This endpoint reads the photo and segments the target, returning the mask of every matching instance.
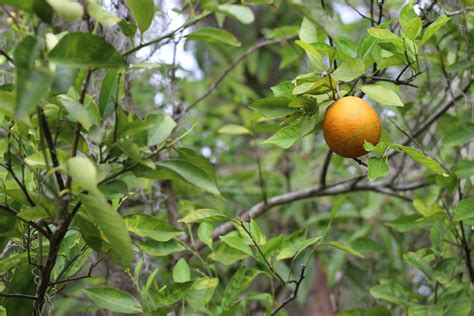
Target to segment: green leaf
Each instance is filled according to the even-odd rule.
[[[223,243],[219,243],[218,245],[212,252],[208,257],[208,258],[221,263],[225,265],[229,265],[233,264],[238,261],[248,257],[248,255],[234,248],[229,247],[227,244]]]
[[[402,150],[410,156],[414,160],[428,169],[436,173],[445,177],[449,177],[449,174],[447,174],[438,162],[432,159],[427,157],[422,153],[412,148],[406,146],[400,145],[393,145],[394,148],[398,148]]]
[[[200,209],[193,211],[188,214],[183,218],[179,220],[178,221],[178,222],[182,222],[186,224],[201,222],[214,222],[225,221],[229,219],[228,215],[227,217],[223,212],[217,210],[209,209]]]
[[[218,195],[220,194],[219,190],[214,179],[207,173],[203,170],[195,165],[187,161],[180,159],[171,159],[158,162],[156,165],[161,168],[168,170],[174,173],[184,180],[211,193]]]
[[[254,22],[255,18],[253,11],[249,8],[241,5],[229,4],[221,4],[223,5],[218,5],[218,9],[219,11],[231,16],[238,20],[242,23],[245,24],[249,24],[253,22]]]
[[[362,60],[358,59],[353,59],[350,61],[345,61],[340,65],[337,68],[331,75],[332,79],[348,82],[353,80],[361,76],[365,71],[365,66]]]
[[[354,249],[348,244],[336,241],[332,241],[324,243],[339,249],[352,255],[357,256],[363,258],[364,256],[360,253]]]
[[[118,100],[117,100],[117,92],[119,88],[119,69],[110,69],[106,73],[102,82],[99,99],[99,108],[102,119],[104,119],[110,116],[114,112],[115,104]]]
[[[368,33],[373,37],[382,41],[386,42],[390,42],[402,48],[404,47],[403,40],[398,36],[387,29],[373,28],[368,28]]]
[[[385,223],[385,225],[390,227],[394,229],[399,232],[404,233],[409,231],[418,230],[432,226],[431,225],[431,223],[427,222],[419,221],[422,217],[418,215],[407,215],[405,216],[401,216],[397,218],[396,219]]]
[[[53,11],[50,5],[44,0],[0,0],[0,4],[6,4],[27,12],[34,13],[40,17],[44,22],[51,23]]]
[[[95,0],[88,0],[87,3],[87,11],[90,16],[96,21],[103,25],[104,26],[110,26],[115,25],[121,21],[122,20],[118,17],[113,15],[107,11],[102,8],[101,5],[97,4]]]
[[[48,218],[51,216],[50,215],[44,208],[40,207],[26,207],[24,206],[21,212],[18,213],[17,216],[27,221],[34,221],[42,219]]]
[[[297,111],[297,109],[288,107],[290,100],[284,97],[268,97],[266,98],[260,99],[256,101],[249,105],[249,107],[256,111],[266,118],[273,119],[281,118],[289,115]]]
[[[97,174],[97,170],[95,165],[90,159],[83,157],[78,156],[68,159],[66,163],[66,168],[68,173],[76,183],[86,190],[92,193],[99,193],[97,186],[98,181]]]
[[[217,287],[219,282],[219,278],[201,278],[195,280],[193,284],[189,293],[187,294],[186,299],[187,301],[193,308],[196,311],[202,310],[211,300]]]
[[[443,243],[444,237],[444,233],[445,227],[444,222],[444,218],[440,218],[442,219],[436,221],[432,224],[432,228],[430,234],[430,239],[432,244],[432,248],[433,250],[436,254],[440,254],[442,250]],[[474,206],[473,202],[471,206]]]
[[[178,283],[182,283],[190,281],[191,277],[190,269],[184,258],[181,258],[176,264],[173,269],[172,276],[173,276],[173,280]]]
[[[459,128],[453,131],[446,135],[443,141],[444,145],[451,147],[456,146],[461,146],[465,144],[474,138],[474,125],[470,125],[465,127]]]
[[[247,245],[243,239],[241,237],[232,235],[227,235],[225,236],[220,236],[220,240],[225,243],[232,248],[239,250],[244,253],[250,256],[254,255],[249,245]]]
[[[16,96],[14,92],[6,91],[0,91],[0,113],[8,117],[12,118],[14,115],[16,103]]]
[[[213,249],[212,244],[213,240],[212,237],[213,225],[207,222],[202,222],[199,226],[197,232],[199,239],[211,249]]]
[[[223,294],[222,299],[221,306],[225,309],[235,302],[240,294],[248,288],[255,278],[255,277],[262,272],[257,270],[252,269],[248,269],[244,266],[241,266],[234,274],[231,278],[227,284]]]
[[[118,259],[121,266],[126,268],[130,266],[132,259],[132,246],[130,237],[126,226],[123,219],[118,212],[113,209],[108,203],[89,195],[82,195],[80,198],[88,214],[94,221],[111,244],[112,246],[112,252]]]
[[[426,43],[433,35],[435,35],[438,30],[451,19],[444,14],[440,16],[424,30],[420,44],[422,45]]]
[[[360,89],[365,93],[372,99],[377,102],[383,105],[402,107],[405,106],[397,94],[391,89],[385,86],[373,84],[374,85],[363,85]]]
[[[164,143],[168,138],[171,134],[174,129],[178,124],[170,117],[166,115],[160,114],[152,114],[147,116],[146,121],[152,123],[152,127],[147,131],[148,134],[147,139],[147,145],[149,146],[160,145]]]
[[[459,202],[455,210],[454,215],[454,219],[457,221],[466,220],[474,218],[474,198],[467,198],[469,199],[464,199]]]
[[[139,302],[132,296],[128,293],[118,289],[114,288],[106,287],[100,288],[91,288],[85,289],[86,294],[94,303],[100,307],[112,312],[128,314],[142,313],[143,310]]]
[[[84,13],[84,10],[81,4],[74,0],[47,0],[46,2],[52,7],[54,11],[63,21],[68,22],[76,22],[81,20]]]
[[[313,43],[318,41],[317,32],[317,28],[315,24],[309,19],[306,17],[304,17],[301,24],[299,32],[299,37],[301,41],[308,43]]]
[[[35,287],[31,285],[35,283],[35,276],[33,272],[33,266],[24,261],[24,262],[16,266],[15,270],[12,275],[9,283],[9,287],[10,291],[6,291],[8,292],[17,294],[20,293],[30,295],[35,295]],[[24,316],[28,316],[32,314],[33,310],[33,300],[29,299],[21,298],[8,298],[4,300],[7,315]]]
[[[410,299],[410,295],[411,291],[401,284],[395,281],[389,280],[382,283],[384,284],[374,286],[370,290],[371,295],[378,299],[387,301],[395,304],[404,306],[408,305]]]
[[[157,299],[159,305],[164,306],[173,304],[182,299],[191,289],[193,282],[186,282],[182,283],[175,283],[167,285],[160,289],[158,298]]]
[[[267,139],[262,142],[264,144],[273,144],[282,148],[288,149],[290,147],[300,139],[300,130],[299,125],[300,124],[296,123],[291,125],[283,127],[277,131],[274,135]]]
[[[469,160],[465,159],[467,160],[462,160],[458,162],[452,167],[452,171],[456,174],[457,177],[462,178],[468,178],[474,175],[474,160]]]
[[[423,22],[419,17],[415,17],[407,22],[407,23],[404,30],[405,34],[406,37],[412,40],[415,40],[421,32],[422,28]]]
[[[124,217],[125,224],[128,230],[142,237],[150,238],[157,241],[162,242],[168,241],[184,233],[183,232],[163,220],[157,218],[157,217],[145,214],[132,214]]]
[[[22,121],[26,121],[29,114],[34,111],[36,107],[47,93],[52,82],[53,77],[49,70],[43,69],[36,69],[28,71],[17,69],[17,81],[16,102],[15,119]]]
[[[232,135],[237,135],[252,134],[252,132],[243,126],[239,125],[231,124],[227,125],[225,125],[218,130],[218,133]]]
[[[117,68],[126,67],[127,65],[121,54],[118,53],[112,45],[99,36],[88,33],[74,32],[65,35],[53,49],[49,54],[49,59],[54,63],[67,66],[83,68]]]
[[[158,242],[154,240],[137,241],[137,246],[144,252],[154,257],[160,257],[167,256],[171,254],[181,252],[187,249],[177,241],[173,239],[166,242]]]
[[[154,4],[153,0],[127,0],[126,2],[133,17],[142,33],[146,31],[150,26],[152,22],[154,15]]]
[[[193,32],[185,36],[187,38],[191,40],[202,41],[213,44],[216,43],[220,43],[225,44],[236,47],[240,47],[242,45],[235,36],[231,33],[223,29],[208,27],[203,27],[205,28],[200,28]]]
[[[300,40],[295,40],[295,44],[304,49],[311,63],[315,68],[316,71],[320,72],[325,71],[326,67],[323,61],[321,53],[319,52],[317,47],[313,44],[308,43]]]
[[[71,121],[80,123],[83,128],[88,132],[93,123],[93,119],[91,115],[87,109],[78,101],[67,95],[59,95],[58,98],[61,103],[68,112],[68,117]]]
[[[381,177],[386,177],[389,173],[390,169],[387,161],[387,157],[384,158],[370,157],[368,161],[368,180],[373,181]]]

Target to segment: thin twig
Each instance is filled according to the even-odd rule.
[[[270,40],[264,40],[249,48],[241,55],[231,64],[227,68],[218,78],[215,82],[213,82],[206,92],[205,92],[193,102],[186,108],[184,109],[182,115],[188,112],[198,104],[209,96],[221,83],[230,72],[239,64],[255,51],[263,47],[283,42],[290,40],[296,37],[295,35],[291,35],[282,38]]]
[[[177,33],[185,29],[190,26],[191,26],[200,21],[212,13],[210,12],[206,12],[190,20],[174,30],[171,31],[157,38],[145,43],[143,43],[123,53],[123,56],[127,56],[143,48],[160,42],[165,39],[171,38],[172,37]]]
[[[36,300],[38,299],[38,297],[31,295],[24,294],[12,293],[0,293],[0,297],[13,298],[23,298],[27,299]]]
[[[28,221],[22,218],[17,216],[18,212],[6,205],[2,204],[0,204],[0,209],[1,209],[20,220],[34,228],[39,232],[49,238],[50,234],[44,229],[36,223],[32,221]]]
[[[455,11],[449,12],[445,12],[446,16],[453,16],[462,14],[466,14],[466,13],[474,11],[474,7],[465,7],[465,8]]]
[[[330,163],[333,152],[332,150],[328,150],[327,154],[326,154],[322,169],[321,170],[320,181],[320,185],[322,186],[326,186],[326,178]]]
[[[280,311],[285,306],[289,303],[297,298],[298,292],[301,284],[305,277],[305,271],[306,267],[305,265],[301,265],[301,271],[299,279],[296,281],[294,281],[295,285],[295,288],[291,295],[282,302],[276,309],[272,311],[271,315],[276,315],[278,311]]]

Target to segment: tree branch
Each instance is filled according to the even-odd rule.
[[[271,315],[276,315],[278,311],[279,311],[285,306],[289,303],[297,298],[297,295],[301,284],[305,277],[305,272],[306,266],[304,265],[301,266],[301,271],[300,276],[298,280],[293,283],[297,284],[295,285],[295,289],[291,295],[286,299],[273,311],[272,311]]]
[[[0,297],[13,298],[24,298],[33,300],[37,300],[38,298],[38,297],[31,295],[24,294],[12,293],[0,293]]]
[[[462,9],[456,11],[448,12],[445,13],[448,17],[462,14],[466,14],[466,13],[474,11],[474,7],[466,7]]]
[[[17,216],[18,212],[6,205],[2,204],[0,204],[0,208],[16,218],[33,227],[34,228],[39,232],[45,236],[49,239],[50,236],[49,232],[48,232],[36,223],[32,221],[28,221]]]
[[[165,39],[173,37],[175,34],[181,31],[186,29],[186,28],[195,24],[211,14],[211,12],[205,12],[195,18],[190,20],[174,30],[171,31],[157,38],[145,43],[143,43],[123,53],[123,56],[127,56],[143,48],[160,42]]]
[[[209,96],[221,83],[230,72],[239,64],[247,58],[247,57],[260,48],[290,40],[296,37],[292,35],[288,36],[282,38],[270,40],[264,40],[249,48],[232,63],[228,67],[218,78],[214,83],[212,83],[208,90],[199,97],[192,103],[188,107],[184,109],[182,115],[188,112],[198,104]]]

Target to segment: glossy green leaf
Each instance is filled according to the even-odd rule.
[[[387,301],[399,305],[406,306],[410,299],[410,290],[403,285],[395,281],[385,281],[383,284],[374,286],[370,290],[371,295],[377,299]]]
[[[175,283],[167,285],[160,289],[159,294],[157,301],[160,306],[164,306],[168,305],[173,304],[182,299],[191,289],[193,282],[192,281],[188,282],[180,283]]]
[[[248,288],[255,278],[255,277],[262,272],[257,270],[251,269],[247,269],[245,266],[241,266],[234,274],[228,282],[224,291],[221,306],[225,309],[235,302],[240,294],[241,293]]]
[[[118,24],[121,20],[120,18],[114,15],[103,9],[101,5],[97,4],[96,0],[88,0],[87,3],[87,11],[90,16],[96,21],[100,23],[105,26],[110,26]]]
[[[114,288],[106,287],[100,288],[91,288],[85,289],[85,292],[90,299],[98,306],[112,312],[127,314],[143,313],[142,308],[140,304],[133,296],[128,293],[118,289]]]
[[[268,97],[266,98],[260,99],[256,101],[249,105],[249,107],[256,111],[266,118],[273,119],[281,118],[289,115],[297,111],[297,109],[288,107],[290,100],[284,97]]]
[[[337,68],[331,75],[332,79],[342,81],[348,82],[353,80],[361,76],[365,71],[365,66],[362,60],[358,59],[352,59],[354,60],[344,62],[340,65]]]
[[[154,114],[147,116],[146,121],[152,123],[152,127],[148,129],[147,134],[148,134],[147,139],[147,145],[150,146],[158,145],[162,144],[166,141],[173,131],[177,124],[172,118],[166,115],[158,114]]]
[[[117,68],[126,67],[127,65],[121,54],[118,53],[112,45],[99,36],[88,33],[74,32],[65,35],[53,49],[49,54],[49,59],[54,63],[67,66],[85,68]]]
[[[184,180],[204,190],[214,194],[219,195],[220,193],[218,188],[214,180],[211,176],[202,169],[187,161],[180,159],[171,159],[158,162],[156,165],[161,168],[168,170],[174,173]]]
[[[389,30],[388,29],[374,28],[368,28],[368,33],[373,37],[382,41],[390,42],[394,44],[403,48],[404,47],[403,42],[403,40],[397,35],[393,33]]]
[[[118,258],[119,262],[122,267],[129,267],[132,260],[132,246],[130,237],[127,228],[123,219],[118,212],[113,209],[108,203],[89,195],[82,195],[80,198],[88,215],[92,218],[99,228],[103,233],[112,246],[111,252]]]
[[[472,198],[468,198],[460,201],[457,206],[454,213],[454,218],[456,221],[467,220],[474,218],[474,199]]]
[[[351,245],[344,243],[336,241],[332,241],[324,243],[334,247],[344,251],[352,255],[363,258],[364,256],[360,253],[351,247]]]
[[[54,11],[63,21],[68,22],[76,22],[81,20],[84,13],[84,10],[81,4],[74,0],[47,0],[47,3],[52,7]]]
[[[173,239],[166,242],[158,242],[154,240],[137,241],[137,246],[144,252],[154,257],[160,257],[167,256],[174,253],[178,253],[187,249],[177,241]]]
[[[249,24],[253,22],[254,22],[255,18],[253,11],[248,7],[240,5],[232,4],[222,4],[217,6],[219,11],[224,13],[233,17],[239,21],[244,24]]]
[[[181,258],[176,264],[173,269],[172,276],[173,276],[173,280],[178,283],[182,283],[190,281],[191,277],[190,269],[184,258]]]
[[[450,20],[450,18],[443,14],[442,14],[432,23],[424,30],[420,44],[422,45],[426,43],[431,37],[435,35],[438,30]]]
[[[217,287],[219,282],[219,278],[201,278],[195,280],[192,286],[190,291],[186,297],[187,302],[192,306],[194,310],[198,311],[203,309],[211,300]]]
[[[200,28],[193,32],[185,36],[187,38],[191,40],[202,41],[213,44],[216,43],[226,44],[231,46],[238,47],[242,45],[235,36],[231,33],[223,29],[214,28],[210,27],[203,27],[205,28]]]
[[[97,169],[94,163],[90,159],[83,157],[78,156],[68,159],[66,163],[66,168],[68,173],[76,183],[77,183],[83,188],[93,193],[98,193],[97,183],[98,183],[97,173]]]
[[[217,131],[222,134],[235,135],[243,135],[247,134],[251,135],[253,133],[252,132],[243,126],[240,125],[230,124],[222,127]]]
[[[241,251],[231,247],[224,243],[219,243],[219,244],[212,252],[208,257],[213,260],[221,263],[225,265],[230,265],[232,264],[247,257],[249,256]]]
[[[80,123],[83,128],[88,132],[93,124],[93,120],[92,116],[86,108],[78,101],[67,95],[59,95],[58,98],[68,113],[68,117],[71,121]]]
[[[127,0],[126,2],[128,6],[130,11],[142,33],[146,31],[150,26],[152,22],[154,14],[154,4],[153,0]]]
[[[132,214],[124,217],[125,224],[128,230],[142,237],[150,238],[160,242],[168,241],[184,233],[183,232],[163,220],[157,218],[157,217],[145,214]]]
[[[220,240],[225,243],[232,248],[234,248],[250,256],[254,255],[249,245],[247,245],[245,241],[239,236],[229,235],[225,235],[227,236],[220,236]]]
[[[282,148],[288,149],[300,139],[300,129],[298,123],[286,126],[277,131],[274,135],[267,139],[262,142],[264,144],[273,144]]]
[[[193,211],[188,214],[183,218],[178,221],[187,224],[199,222],[214,222],[225,221],[229,219],[223,212],[217,210],[211,209],[200,209]]]
[[[102,82],[99,99],[99,105],[100,113],[103,119],[108,117],[113,113],[115,106],[116,101],[117,103],[117,92],[119,88],[119,69],[110,69],[106,73]]]
[[[402,150],[406,153],[413,159],[420,164],[430,170],[436,173],[445,177],[449,177],[449,174],[447,174],[438,162],[430,158],[429,158],[422,153],[412,148],[406,146],[400,145],[394,145],[395,148],[398,148]]]
[[[205,244],[211,249],[213,249],[212,242],[213,242],[212,237],[213,225],[207,222],[202,222],[198,227],[197,234],[200,240]]]
[[[360,89],[365,93],[372,99],[377,102],[383,105],[394,106],[399,107],[403,107],[404,105],[399,96],[391,89],[385,86],[375,84],[371,85],[363,85]]]
[[[381,177],[386,177],[389,173],[390,169],[388,164],[387,162],[387,158],[384,158],[370,157],[368,161],[368,177],[370,181],[373,181]]]

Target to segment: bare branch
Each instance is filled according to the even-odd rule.
[[[293,282],[293,283],[297,284],[295,285],[295,289],[291,295],[286,299],[273,311],[272,311],[271,315],[276,315],[278,311],[279,311],[286,305],[297,298],[297,295],[301,284],[305,277],[305,272],[306,266],[304,265],[301,266],[301,271],[299,279]]]
[[[466,7],[464,8],[456,11],[448,12],[444,13],[448,16],[453,16],[457,15],[466,14],[466,13],[474,11],[474,7]]]
[[[231,64],[228,67],[209,88],[206,92],[199,97],[192,103],[188,107],[184,109],[182,114],[186,113],[193,108],[198,104],[209,96],[221,83],[230,72],[239,64],[247,58],[247,57],[260,48],[271,45],[287,41],[295,38],[295,34],[290,36],[287,36],[282,38],[270,40],[265,40],[260,42],[253,46],[248,49],[241,55]]]

